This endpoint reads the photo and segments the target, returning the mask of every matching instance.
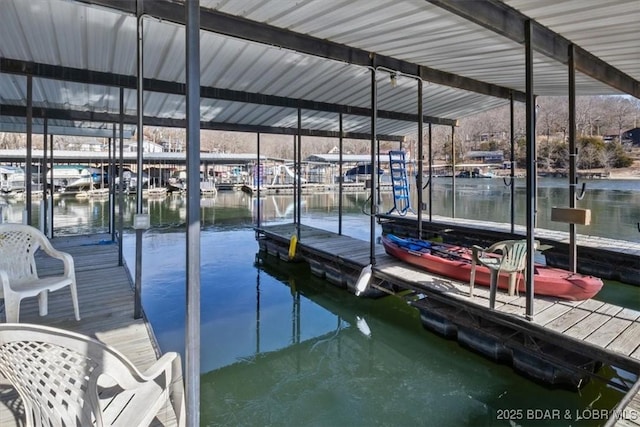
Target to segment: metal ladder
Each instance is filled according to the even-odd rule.
[[[409,185],[406,169],[405,155],[404,151],[389,151],[389,161],[392,187],[394,199],[394,207],[387,213],[389,214],[396,211],[401,215],[405,215],[409,211],[413,213],[410,202]]]

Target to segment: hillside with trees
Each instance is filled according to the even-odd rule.
[[[634,147],[619,138],[624,131],[640,126],[640,100],[625,96],[601,96],[597,97],[577,97],[576,116],[578,153],[577,162],[580,169],[602,169],[624,168],[640,162],[640,147]],[[538,165],[540,170],[555,170],[568,168],[568,102],[566,97],[538,97],[537,119],[536,128],[538,147]],[[507,160],[510,152],[510,130],[509,107],[505,106],[484,113],[460,119],[454,138],[456,162],[464,162],[467,152],[502,150]],[[235,153],[256,153],[256,135],[249,133],[201,130],[201,151],[206,152]],[[185,147],[185,130],[174,128],[145,127],[145,139],[165,146],[170,151],[183,151]],[[294,136],[261,134],[261,154],[269,157],[288,159],[293,159]],[[447,126],[433,126],[433,153],[435,163],[450,163],[451,143],[451,128]],[[525,167],[525,105],[516,102],[514,111],[515,125],[515,156],[518,167]],[[302,157],[320,153],[327,153],[339,144],[336,138],[303,137]],[[0,133],[0,149],[20,148],[26,146],[26,138],[24,134]],[[359,154],[369,153],[371,143],[367,140],[345,140],[343,144],[344,153]],[[54,149],[66,149],[84,138],[78,137],[54,136]],[[408,137],[404,147],[415,158],[417,134]],[[398,143],[381,142],[381,151],[398,148]],[[33,148],[42,148],[42,135],[33,135]],[[426,155],[427,132],[425,128],[424,150]]]
[[[639,160],[640,148],[621,138],[622,134],[626,131],[640,126],[640,101],[633,98],[620,96],[601,96],[597,97],[578,97],[576,101],[576,133],[578,151],[577,164],[579,169],[590,169],[601,168],[605,169],[622,168],[632,166],[633,162]],[[537,118],[536,127],[538,154],[538,165],[541,170],[555,170],[567,168],[569,159],[568,144],[568,99],[563,97],[538,97],[537,102]],[[508,159],[510,151],[510,142],[509,107],[505,106],[461,120],[455,132],[455,145],[457,161],[462,161],[468,151],[483,151],[502,150]],[[526,154],[525,137],[525,108],[523,104],[516,103],[514,110],[515,156],[518,167],[524,167]],[[451,152],[451,129],[437,126],[434,130],[434,157],[442,161],[447,160]]]

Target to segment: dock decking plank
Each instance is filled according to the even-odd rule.
[[[533,321],[538,324],[543,326],[559,317],[573,309],[572,305],[557,303],[551,305],[537,313],[536,313]]]
[[[596,310],[596,312],[612,316],[615,316],[623,310],[623,308],[612,304],[606,303]],[[628,319],[631,320],[633,319]]]
[[[636,349],[640,349],[640,323],[632,323],[628,328],[623,331],[610,342],[607,347],[610,350],[622,353],[623,354],[632,355]]]
[[[582,340],[592,333],[610,319],[611,317],[603,314],[597,313],[592,313],[584,319],[579,323],[565,331],[565,334],[574,338]]]
[[[604,348],[633,323],[629,320],[616,318],[610,318],[610,319],[592,333],[588,335],[584,340],[588,342]]]
[[[634,321],[640,319],[640,311],[638,311],[631,309],[627,308],[623,308],[616,316],[620,318],[622,318]]]
[[[588,316],[590,312],[581,308],[575,308],[558,317],[544,326],[559,332],[563,332],[577,324],[580,321]]]
[[[586,300],[573,302],[575,301],[568,302],[570,301],[562,301],[563,304],[571,304],[576,306],[574,307],[579,307],[580,309],[585,310],[590,312],[599,311],[599,313],[605,304],[605,303],[597,300],[591,299]],[[606,312],[602,314],[607,314]]]

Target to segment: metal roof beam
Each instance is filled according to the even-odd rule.
[[[6,73],[25,75],[42,78],[67,81],[78,83],[123,87],[127,89],[136,90],[136,77],[132,76],[86,70],[82,69],[30,62],[6,58],[0,58],[0,71]],[[200,91],[202,98],[284,107],[345,114],[370,117],[372,111],[367,108],[321,102],[226,89],[202,86]],[[144,79],[144,90],[179,95],[185,95],[185,84],[153,79]],[[418,123],[418,115],[378,109],[377,114],[379,118]],[[428,116],[423,116],[424,122],[440,125],[457,126],[457,120]]]
[[[375,67],[383,67],[400,73],[419,77],[430,82],[499,98],[510,99],[512,92],[515,100],[525,102],[525,93],[507,88],[390,57],[377,54],[360,49],[294,32],[262,23],[208,9],[201,8],[201,29],[228,36],[275,46],[303,53],[356,65],[370,67],[375,62]],[[184,8],[183,4],[160,0],[143,2],[144,14],[179,24],[185,25]],[[135,2],[119,0],[75,0],[84,3],[102,6],[135,15]]]
[[[33,107],[33,118],[46,118],[62,120],[79,121],[102,123],[119,123],[120,119],[119,114],[73,110],[56,109]],[[207,122],[201,121],[201,129],[273,134],[294,135],[298,134],[297,128],[290,128],[214,122]],[[187,120],[144,116],[144,124],[150,126],[185,128]],[[26,106],[0,105],[0,116],[26,117]],[[304,136],[337,138],[340,136],[338,131],[331,131],[308,129],[302,129],[300,133]],[[370,140],[372,136],[368,133],[344,132],[343,138]],[[404,141],[404,135],[378,135],[378,140],[389,141]],[[136,125],[137,120],[135,115],[124,115],[124,123]]]
[[[561,63],[568,64],[568,49],[572,42],[506,4],[498,0],[469,1],[425,0],[435,5],[521,44],[525,43],[525,22],[530,20],[532,24],[532,48],[536,51]],[[575,44],[575,68],[582,73],[637,98],[640,98],[640,82]]]
[[[68,136],[97,137],[109,138],[113,136],[113,130],[104,128],[79,127],[47,125],[47,135]],[[27,134],[26,123],[0,122],[0,132],[20,133]],[[32,133],[36,135],[44,133],[44,125],[35,123],[32,126]],[[125,130],[125,136],[127,139],[131,137],[133,132]]]

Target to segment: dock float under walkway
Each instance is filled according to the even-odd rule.
[[[37,298],[28,298],[21,301],[20,322],[45,325],[75,332],[93,337],[119,350],[142,372],[155,363],[161,355],[151,328],[145,318],[134,319],[134,293],[130,275],[125,266],[118,266],[118,245],[110,241],[110,234],[85,236],[58,237],[51,240],[55,248],[71,254],[74,259],[81,320],[77,322],[74,317],[69,287],[49,293],[48,316],[39,317]],[[17,393],[0,374],[0,427],[22,427],[24,412]],[[50,258],[36,261],[40,276],[62,273],[62,263]],[[177,422],[171,405],[167,404],[158,414],[152,426],[177,426]],[[1,313],[2,321],[5,313]]]
[[[386,294],[399,294],[420,311],[423,327],[458,341],[462,344],[495,360],[511,364],[516,371],[552,384],[563,384],[579,388],[584,380],[593,375],[601,364],[616,366],[636,375],[640,374],[640,312],[593,299],[582,301],[571,301],[535,296],[534,303],[534,319],[530,321],[525,318],[525,296],[511,296],[498,291],[495,310],[489,310],[489,288],[475,286],[474,297],[469,297],[469,284],[434,275],[405,263],[386,254],[382,245],[375,244],[375,263],[372,269],[372,285],[365,296],[378,296]],[[370,242],[300,224],[295,254],[297,259],[308,262],[313,273],[355,293],[355,284],[362,269],[370,263]],[[295,224],[267,225],[256,229],[260,249],[285,260],[289,260],[290,238],[297,232]],[[638,415],[637,406],[630,406],[628,410]],[[630,399],[628,405],[637,405],[636,400]],[[629,417],[623,426],[634,420]]]

